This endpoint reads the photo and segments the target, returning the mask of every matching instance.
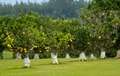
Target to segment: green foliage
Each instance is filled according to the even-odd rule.
[[[75,38],[74,43],[75,48],[79,49],[81,51],[85,51],[88,46],[89,46],[88,41],[89,43],[89,35],[90,33],[88,28],[85,27],[87,26],[82,26],[80,27],[76,30],[74,36],[75,34]]]
[[[120,5],[120,0],[94,0],[88,4],[88,8],[92,10],[103,10],[101,11],[106,10],[104,11],[111,10],[119,10],[120,8],[119,3]]]
[[[13,18],[12,17],[4,16],[0,16],[0,58],[3,58],[2,54],[4,49],[6,48],[6,45],[4,45],[5,41],[5,39],[8,33],[7,32],[8,29],[7,29],[10,24],[11,26],[12,21],[13,23]]]
[[[50,54],[47,53],[53,52],[60,53],[61,51],[70,53],[69,52],[73,51],[72,46],[71,47],[72,43],[75,48],[76,49],[80,51],[88,51],[88,50],[92,51],[97,50],[101,48],[109,48],[117,46],[119,41],[119,14],[120,16],[119,11],[106,11],[108,12],[102,11],[98,11],[94,12],[94,10],[91,10],[81,9],[81,11],[79,14],[78,19],[71,19],[65,20],[65,18],[63,17],[53,20],[50,16],[47,16],[45,17],[35,12],[29,11],[25,14],[22,10],[18,18],[13,17],[9,17],[5,16],[6,17],[1,17],[1,27],[6,30],[1,31],[1,40],[2,46],[8,47],[10,51],[18,51],[25,54],[26,54],[27,52],[28,54],[32,47],[35,53],[39,53],[39,56],[42,58],[46,57],[45,58],[49,57]],[[31,52],[30,58],[33,58],[33,54]],[[61,53],[60,56],[64,57],[65,54]],[[77,54],[74,55],[77,56]]]
[[[19,13],[19,17],[15,18],[17,17],[11,16],[13,17],[5,16],[0,16],[0,47],[2,47],[0,50],[0,54],[5,48],[9,48],[10,51],[18,51],[22,53],[23,54],[30,53],[30,58],[33,58],[34,53],[39,53],[40,58],[46,58],[50,57],[50,52],[53,52],[58,53],[59,51],[59,57],[65,57],[65,52],[72,53],[70,54],[74,57],[79,56],[73,52],[72,45],[78,50],[81,51],[88,51],[90,50],[92,52],[96,50],[100,50],[102,48],[111,49],[111,48],[115,49],[107,52],[109,53],[113,52],[113,54],[108,56],[114,56],[116,52],[115,50],[118,50],[120,46],[119,42],[120,42],[120,15],[119,6],[119,2],[118,0],[114,1],[102,0],[101,1],[97,0],[93,0],[93,1],[89,3],[88,8],[86,9],[81,8],[78,13],[78,20],[77,18],[69,19],[66,20],[65,16],[60,17],[62,15],[64,15],[64,11],[69,11],[70,12],[66,12],[68,17],[67,18],[74,14],[73,12],[79,8],[76,6],[79,6],[80,2],[85,2],[80,0],[79,1],[69,0],[64,0],[63,4],[63,0],[51,0],[47,3],[43,3],[38,10],[42,10],[46,13],[47,12],[43,10],[50,9],[48,11],[48,13],[49,11],[51,16],[47,15],[48,16],[43,16],[38,13],[30,11],[26,12],[24,10]],[[33,48],[34,52],[30,52],[31,48]],[[59,18],[53,20],[52,18],[56,18],[57,15]],[[17,4],[12,7],[19,6],[19,4],[18,4]],[[26,5],[23,3],[21,3],[21,5]],[[50,8],[46,6],[51,5]],[[36,4],[37,7],[40,4]],[[76,7],[71,7],[71,6],[75,6]],[[62,7],[62,9],[60,8],[58,7]],[[53,6],[56,5],[56,7]],[[35,4],[30,4],[33,5]]]
[[[112,48],[111,50],[107,51],[106,56],[110,58],[111,56],[111,58],[116,56],[116,52],[117,53],[115,49]]]
[[[75,38],[74,37],[71,33],[70,30],[72,30],[70,26],[71,26],[71,23],[68,21],[63,19],[63,20],[60,19],[52,20],[50,16],[43,17],[37,13],[29,11],[26,15],[22,10],[18,18],[11,17],[7,26],[8,26],[6,31],[5,32],[6,36],[2,35],[0,36],[5,38],[3,43],[5,47],[6,46],[11,51],[18,51],[22,53],[23,54],[29,53],[30,49],[33,47],[34,52],[37,53],[43,52],[47,50],[48,52],[50,49],[51,53],[54,49],[54,52],[58,52],[63,49],[68,48],[66,45],[71,41]],[[50,56],[48,54],[44,53],[43,58],[44,58],[46,54],[46,57]],[[5,29],[6,29],[6,27],[2,27]],[[31,56],[30,58],[32,58]],[[67,29],[68,28],[70,29]]]
[[[82,25],[86,25],[89,29],[90,31],[89,40],[90,38],[89,49],[91,50],[95,50],[103,48],[109,49],[113,48],[111,49],[117,49],[115,50],[111,51],[107,51],[110,52],[106,55],[110,54],[109,56],[114,56],[115,56],[116,50],[120,49],[119,48],[119,28],[120,30],[119,25],[119,16],[120,14],[119,7],[120,9],[119,4],[120,3],[119,0],[94,0],[91,2],[89,2],[87,9],[81,9],[81,11],[79,13],[79,20]],[[97,47],[97,49],[93,49],[96,47]],[[112,52],[113,53],[112,55],[110,53]]]

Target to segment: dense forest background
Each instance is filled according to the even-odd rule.
[[[15,5],[9,4],[4,4],[0,3],[0,15],[5,16],[3,15],[8,15],[18,17],[21,10],[25,11],[23,12],[25,13],[30,10],[36,12],[37,12],[42,15],[44,16],[49,15],[54,19],[58,18],[59,17],[64,16],[66,18],[72,18],[77,17],[77,12],[80,8],[84,8],[87,7],[87,2],[86,2],[83,0],[49,0],[49,2],[44,2],[40,4],[40,3],[35,2],[33,3],[28,0],[28,1],[29,2],[25,3],[21,1],[20,3],[16,1],[16,4]]]

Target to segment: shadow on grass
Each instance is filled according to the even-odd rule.
[[[59,62],[59,64],[54,64],[51,62],[43,64],[45,63],[35,64],[31,65],[34,66],[36,66],[34,67],[39,66],[46,66],[59,65],[64,65],[68,63],[64,62],[60,61],[62,62]]]
[[[45,66],[49,66],[60,65],[64,65],[68,63],[60,62],[59,63],[59,64],[48,63],[46,64],[36,64],[29,66],[31,67],[27,67],[21,66],[22,67],[18,66],[13,66],[13,68],[11,67],[6,69],[8,70],[12,70],[25,69],[35,69],[36,67]]]
[[[97,59],[88,59],[83,61],[78,59],[74,60],[67,61],[69,62],[93,62],[99,60]]]
[[[13,70],[24,69],[32,69],[36,68],[32,66],[28,67],[23,67],[25,66],[21,67],[16,67],[6,69],[8,70]]]
[[[78,60],[70,60],[72,61],[67,61],[70,62],[81,62]]]

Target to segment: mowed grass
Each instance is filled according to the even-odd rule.
[[[3,58],[6,59],[12,59],[13,52],[7,51],[3,51]]]
[[[29,68],[23,68],[24,60],[10,59],[4,59],[0,60],[0,76],[120,76],[120,59],[102,59],[92,60],[88,59],[88,61],[78,61],[78,58],[64,59],[66,58],[58,58],[60,64],[59,65],[51,64],[51,58],[47,59],[41,59],[35,60],[31,59],[31,67]]]

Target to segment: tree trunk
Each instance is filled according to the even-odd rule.
[[[116,58],[120,58],[120,50],[118,50],[117,53]]]
[[[29,55],[27,53],[26,56],[24,59],[24,67],[30,68],[28,67],[30,67],[30,62]]]
[[[51,53],[52,63],[55,64],[60,64],[58,63],[57,54],[59,53]]]
[[[96,58],[92,52],[90,55],[90,59],[96,59]]]
[[[21,54],[22,53],[18,52],[16,54],[16,59],[22,59]]]
[[[66,53],[66,57],[64,58],[71,58],[69,54],[70,53]]]
[[[101,50],[101,57],[102,59],[106,57],[105,50],[103,47]]]
[[[39,54],[37,52],[34,56],[34,59],[39,59]]]
[[[87,59],[85,55],[85,52],[81,52],[79,56],[79,60],[84,61],[85,60],[86,62]]]

